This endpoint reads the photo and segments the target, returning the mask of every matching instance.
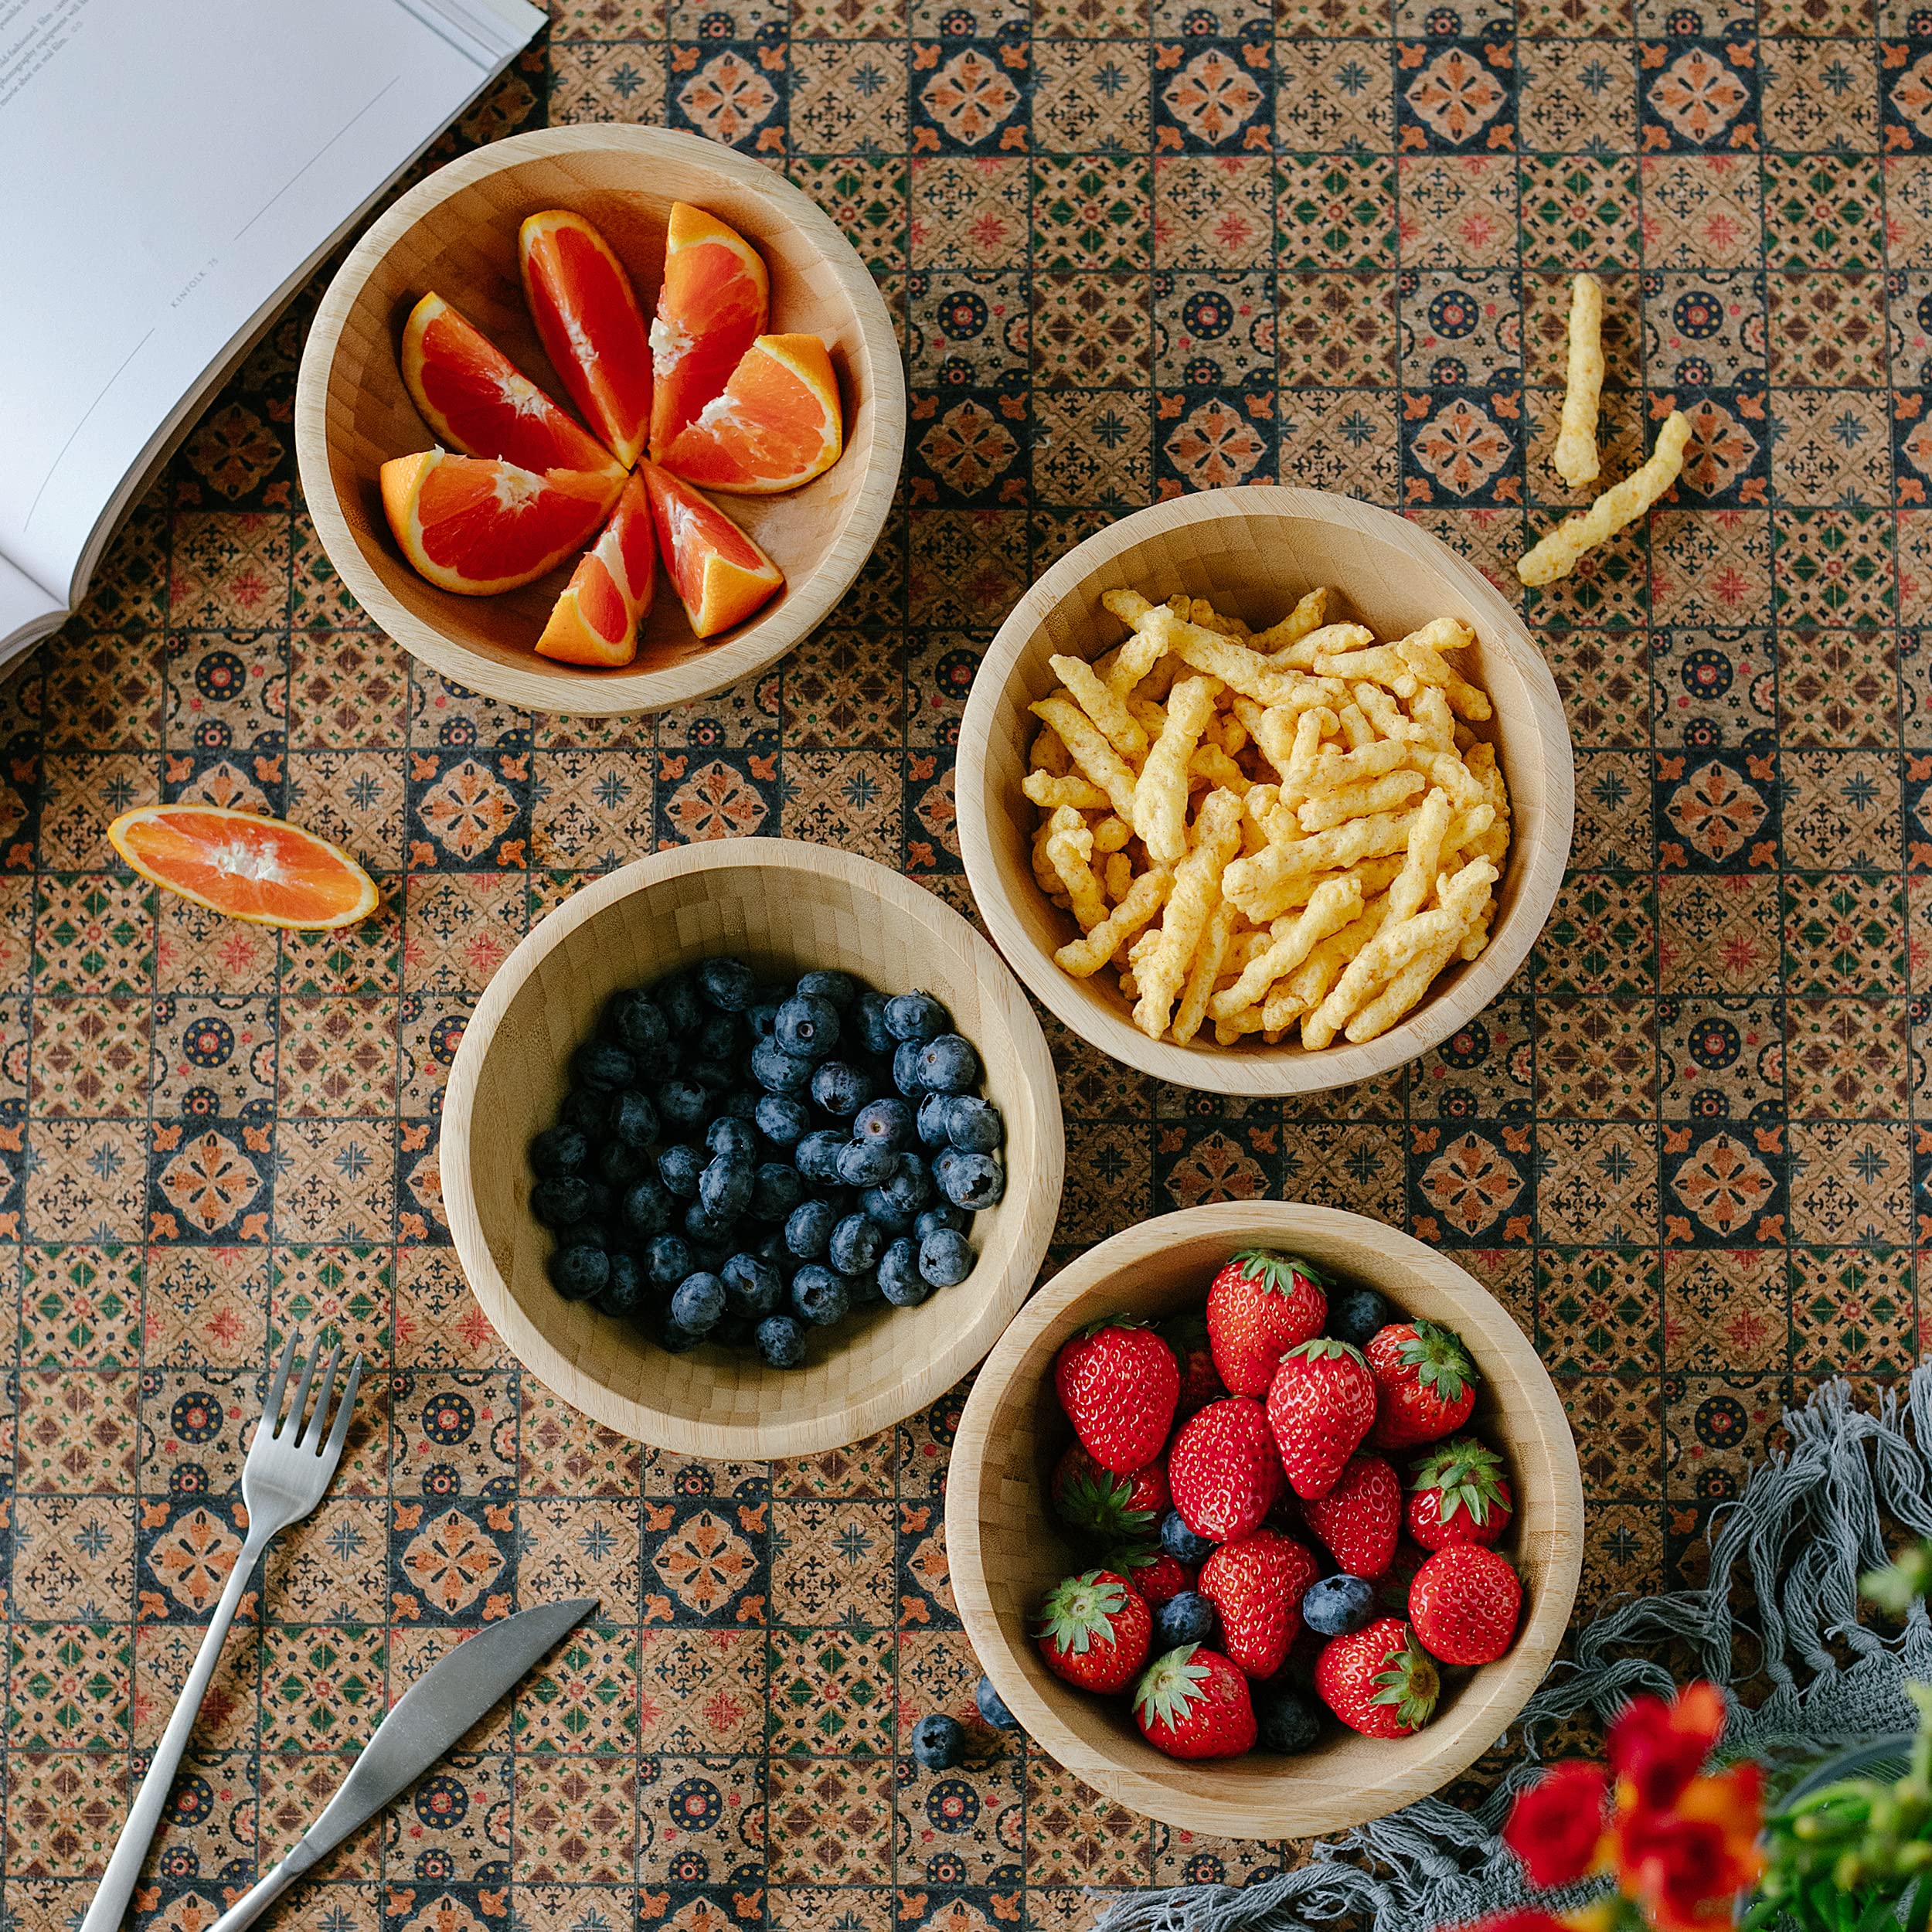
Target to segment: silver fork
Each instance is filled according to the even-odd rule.
[[[80,1932],[115,1932],[124,1917],[240,1597],[257,1563],[278,1532],[307,1516],[321,1499],[337,1468],[353,1409],[362,1367],[360,1355],[353,1359],[332,1427],[328,1415],[341,1350],[338,1344],[328,1355],[306,1425],[303,1423],[320,1355],[320,1345],[311,1352],[287,1409],[283,1402],[298,1342],[291,1333],[269,1383],[260,1421],[243,1469],[241,1495],[248,1514],[247,1535],[211,1617],[209,1626],[81,1927]]]

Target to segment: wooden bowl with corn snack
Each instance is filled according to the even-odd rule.
[[[1325,492],[1257,485],[1177,498],[1131,515],[1062,558],[1015,604],[978,668],[962,723],[955,787],[965,870],[992,935],[1029,991],[1077,1034],[1116,1060],[1176,1084],[1236,1095],[1325,1090],[1387,1071],[1448,1039],[1495,996],[1526,956],[1553,906],[1570,850],[1574,760],[1554,679],[1510,604],[1471,566],[1402,517]]]

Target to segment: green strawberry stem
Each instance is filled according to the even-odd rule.
[[[1145,1722],[1159,1721],[1174,1727],[1180,1725],[1203,1694],[1199,1688],[1212,1674],[1208,1666],[1192,1662],[1199,1645],[1188,1645],[1164,1653],[1145,1670],[1134,1687],[1133,1707]]]
[[[1413,1335],[1402,1342],[1400,1359],[1404,1366],[1416,1369],[1418,1383],[1445,1403],[1454,1403],[1475,1379],[1473,1365],[1458,1334],[1425,1320],[1413,1321]]]
[[[1124,1584],[1096,1570],[1063,1580],[1049,1592],[1043,1602],[1037,1634],[1066,1655],[1085,1655],[1094,1641],[1112,1641],[1115,1618],[1125,1607],[1128,1595]]]
[[[1230,1258],[1230,1264],[1237,1268],[1243,1279],[1262,1285],[1269,1291],[1285,1296],[1291,1292],[1298,1274],[1320,1288],[1328,1286],[1326,1278],[1314,1267],[1300,1257],[1252,1249],[1240,1251]]]

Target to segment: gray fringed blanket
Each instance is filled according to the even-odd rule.
[[[1829,1383],[1784,1419],[1791,1447],[1754,1473],[1740,1498],[1713,1521],[1709,1586],[1627,1604],[1601,1614],[1577,1638],[1573,1661],[1557,1664],[1519,1719],[1522,1757],[1484,1805],[1468,1812],[1432,1798],[1314,1848],[1311,1862],[1243,1888],[1199,1886],[1120,1897],[1097,1920],[1094,1932],[1286,1932],[1347,1914],[1380,1932],[1420,1932],[1519,1902],[1519,1868],[1495,1836],[1515,1792],[1537,1774],[1540,1736],[1553,1723],[1587,1708],[1607,1719],[1631,1694],[1673,1688],[1662,1655],[1672,1644],[1695,1655],[1699,1674],[1727,1687],[1743,1675],[1771,1689],[1754,1709],[1733,1704],[1724,1750],[1788,1760],[1913,1726],[1917,1716],[1900,1689],[1905,1678],[1932,1680],[1932,1621],[1915,1604],[1901,1634],[1884,1639],[1857,1621],[1857,1577],[1884,1561],[1883,1524],[1932,1536],[1932,1362],[1872,1413],[1855,1406],[1845,1384]],[[1740,1623],[1730,1608],[1730,1585],[1747,1575],[1757,1606],[1753,1621]]]

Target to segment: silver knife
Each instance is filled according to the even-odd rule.
[[[525,1610],[458,1644],[419,1679],[387,1713],[325,1810],[291,1851],[209,1928],[209,1932],[240,1932],[322,1858],[428,1770],[570,1630],[597,1609],[598,1600],[587,1597]]]

